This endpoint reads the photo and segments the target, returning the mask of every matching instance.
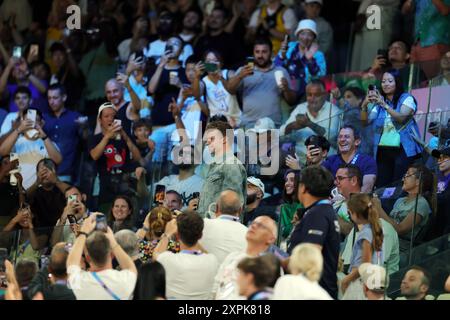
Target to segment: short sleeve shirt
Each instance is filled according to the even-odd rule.
[[[398,199],[395,203],[390,215],[394,219],[396,223],[400,223],[410,214],[414,214],[416,201],[414,200],[410,201],[405,197]],[[431,213],[431,209],[427,201],[423,196],[419,196],[417,206],[417,214],[422,217],[421,221],[418,226],[415,227],[415,234],[417,235],[420,230],[425,226],[428,220]],[[407,232],[409,233],[400,237],[408,240],[412,238],[411,237],[411,232]]]
[[[356,165],[360,169],[363,176],[368,175],[377,175],[377,167],[376,162],[371,156],[361,153],[357,153],[353,159],[348,163]],[[342,164],[346,164],[342,158],[340,154],[334,155],[329,157],[323,162],[322,166],[329,170],[334,177],[339,168]]]

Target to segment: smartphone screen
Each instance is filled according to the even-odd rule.
[[[32,46],[31,44],[30,50],[30,54],[33,56],[38,56],[39,54],[39,45],[35,44],[33,44]]]
[[[209,63],[205,62],[204,64],[205,68],[205,71],[208,72],[216,72],[218,69],[218,65],[214,63]]]
[[[77,224],[77,221],[75,215],[69,215],[67,216],[70,224]]]
[[[22,56],[22,47],[18,46],[15,46],[13,49],[13,57],[17,58],[21,58]]]
[[[69,195],[68,199],[68,203],[75,202],[77,201],[77,197],[74,193],[74,195]]]
[[[154,200],[154,204],[159,204],[163,203],[165,199],[165,195],[166,189],[164,185],[158,185],[160,184],[156,185],[155,190]]]
[[[96,216],[96,225],[95,229],[101,231],[106,232],[107,230],[107,223],[106,216],[102,214]]]
[[[33,126],[35,126],[36,120],[36,110],[30,109],[28,110],[27,111],[27,119],[32,120],[33,122]]]

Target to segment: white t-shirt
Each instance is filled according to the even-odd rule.
[[[133,38],[130,38],[123,40],[117,47],[120,60],[125,63],[127,62],[130,54],[130,46],[132,39]]]
[[[67,270],[69,287],[72,289],[77,300],[114,300],[114,299],[93,276],[92,272],[84,271],[79,266],[71,265]],[[121,271],[109,269],[97,273],[99,277],[110,290],[122,300],[131,300],[133,297],[133,293],[137,279],[137,275],[129,270],[121,270]]]
[[[284,12],[283,16],[283,20],[284,26],[287,29],[292,31],[296,26],[297,24],[297,19],[295,13],[291,8],[287,8]],[[258,24],[258,20],[260,15],[261,15],[261,9],[256,9],[258,10],[255,10],[251,17],[248,27],[251,28],[256,28]],[[267,12],[269,16],[273,14],[276,11],[269,8],[267,8]]]
[[[0,136],[2,136],[8,133],[12,128],[12,123],[16,120],[18,116],[18,112],[12,112],[8,113],[4,120],[0,130]]]
[[[36,180],[36,165],[41,159],[49,157],[44,141],[41,139],[34,140],[34,141],[26,139],[23,135],[20,135],[13,147],[11,152],[18,154],[20,167],[20,172],[23,178],[23,186],[26,190],[33,185]],[[59,150],[59,148],[53,143],[56,149]]]
[[[159,64],[161,56],[165,53],[164,52],[166,45],[167,41],[163,41],[159,39],[150,43],[148,47],[143,50],[144,55],[148,58],[154,58],[156,64]],[[185,67],[185,63],[187,59],[187,58],[193,54],[193,49],[191,45],[189,44],[184,44],[184,46],[181,53],[179,57],[179,60],[183,62],[182,63],[183,67]]]
[[[308,279],[303,275],[299,274],[300,275],[286,275],[279,278],[274,288],[274,292],[271,300],[333,300],[330,296],[317,282],[313,282]]]
[[[194,192],[201,192],[203,186],[204,180],[199,176],[194,174],[194,175],[184,180],[179,180],[178,175],[173,175],[167,176],[162,179],[155,184],[160,184],[165,186],[167,191],[172,190],[176,191],[181,195],[183,202],[183,209],[187,208],[189,202],[192,198]]]
[[[211,299],[211,294],[215,276],[219,265],[216,257],[211,254],[190,254],[181,252],[176,254],[167,251],[162,253],[158,256],[157,261],[163,265],[166,273],[166,294],[168,299],[203,300]]]
[[[249,257],[245,251],[243,251],[230,253],[221,264],[214,281],[213,292],[215,295],[215,300],[244,300],[247,298],[239,295],[238,287],[237,283],[238,271],[237,266],[242,259]]]
[[[208,252],[215,255],[221,264],[229,254],[233,252],[241,252],[245,251],[247,246],[246,235],[248,228],[238,221],[229,220],[225,219],[232,216],[222,216],[215,219],[204,219],[204,224],[203,235],[199,242]]]

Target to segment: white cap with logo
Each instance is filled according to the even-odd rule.
[[[358,270],[362,281],[367,287],[369,290],[378,291],[382,291],[386,289],[389,285],[389,280],[385,268],[381,266],[368,263],[364,263],[360,265]]]
[[[271,118],[267,117],[263,117],[265,118],[258,119],[253,128],[246,130],[249,131],[253,131],[257,133],[262,133],[267,131],[276,129],[275,123],[274,122]]]
[[[255,177],[251,176],[247,178],[247,183],[251,184],[257,187],[262,191],[262,192],[264,196],[265,191],[265,187],[263,183],[260,179],[259,179]]]

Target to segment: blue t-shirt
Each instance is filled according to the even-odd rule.
[[[367,175],[377,175],[377,167],[376,162],[371,156],[361,153],[357,153],[355,156],[348,164],[353,164],[357,166],[361,170],[362,176]],[[346,163],[342,158],[340,154],[336,154],[338,155],[333,155],[327,158],[322,164],[322,166],[329,170],[332,173],[333,177],[337,174],[336,173],[341,165]]]
[[[322,246],[322,253],[324,260],[324,264],[322,276],[319,283],[334,299],[337,299],[337,291],[338,293],[336,272],[338,265],[338,260],[340,241],[339,226],[334,209],[329,203],[324,203],[318,202],[306,209],[305,213],[295,228],[292,234],[287,253],[291,254],[293,249],[299,244],[304,243],[310,243],[317,244]]]
[[[372,229],[370,224],[365,224],[362,229],[358,234],[358,236],[353,247],[353,249],[350,263],[349,272],[351,272],[353,268],[361,266],[362,261],[362,246],[363,240],[367,240],[372,246],[373,242],[373,238]],[[384,257],[383,250],[377,252],[373,251],[372,254],[372,263],[378,265],[384,265]]]

